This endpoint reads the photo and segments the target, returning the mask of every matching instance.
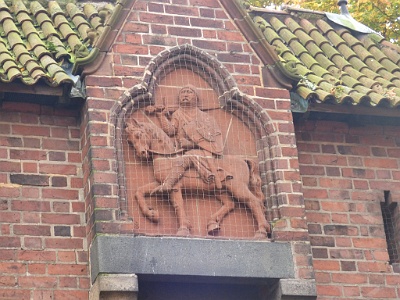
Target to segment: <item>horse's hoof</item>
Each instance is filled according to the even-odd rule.
[[[190,235],[190,230],[187,228],[182,228],[184,227],[180,228],[179,228],[176,235],[178,236],[182,236],[185,237]]]
[[[155,222],[153,223],[157,223],[158,222],[160,218],[159,216],[159,212],[157,210],[149,209],[149,211],[146,215],[150,221]]]
[[[207,231],[209,235],[214,235],[219,232],[219,231],[221,228],[219,223],[215,221],[209,221],[207,225]]]
[[[268,236],[268,234],[266,230],[257,230],[255,234],[254,239],[266,239]]]

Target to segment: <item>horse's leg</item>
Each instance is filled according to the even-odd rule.
[[[263,205],[260,199],[259,199],[249,190],[247,185],[236,181],[232,180],[228,186],[228,188],[234,197],[239,201],[245,204],[251,211],[256,221],[258,226],[258,230],[256,231],[255,238],[260,239],[266,238],[270,230],[270,226],[266,219],[264,214]]]
[[[179,184],[176,184],[170,193],[170,200],[175,210],[178,219],[179,227],[177,234],[179,236],[186,236],[190,235],[191,224],[188,218],[187,217],[184,207],[184,203],[181,188]]]
[[[159,220],[159,215],[158,211],[148,206],[145,199],[146,193],[148,196],[153,189],[159,185],[159,183],[155,181],[153,182],[138,188],[135,194],[135,196],[138,202],[140,210],[141,210],[142,214],[146,216],[150,221],[154,222],[158,222]]]
[[[225,216],[235,208],[235,205],[232,198],[229,194],[225,193],[224,194],[216,195],[216,198],[222,202],[222,207],[215,213],[211,216],[207,223],[207,230],[208,234],[213,235],[220,230],[220,223]]]

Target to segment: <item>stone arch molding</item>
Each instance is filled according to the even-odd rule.
[[[152,59],[145,71],[144,77],[141,83],[126,90],[113,107],[111,115],[111,123],[114,127],[114,135],[116,154],[119,190],[120,220],[126,219],[127,213],[127,199],[124,157],[122,146],[123,133],[125,129],[125,120],[132,112],[148,105],[154,104],[153,99],[156,87],[166,74],[170,73],[178,67],[186,69],[195,73],[208,83],[217,94],[221,109],[232,113],[240,111],[237,115],[244,123],[252,122],[253,133],[256,139],[256,146],[262,182],[262,189],[267,210],[267,219],[271,221],[280,219],[275,175],[270,147],[271,143],[270,138],[276,131],[267,112],[260,107],[256,102],[239,90],[235,81],[226,68],[214,57],[202,50],[193,46],[186,44],[163,51]]]

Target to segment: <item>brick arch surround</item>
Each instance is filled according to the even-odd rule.
[[[111,122],[115,127],[115,142],[118,176],[120,212],[120,219],[124,220],[127,216],[127,201],[125,167],[123,149],[123,135],[126,118],[134,111],[149,104],[154,104],[154,97],[158,85],[162,79],[177,68],[187,69],[201,77],[217,94],[220,107],[238,117],[244,123],[253,125],[248,127],[256,139],[256,148],[262,179],[263,191],[267,208],[267,219],[270,221],[279,219],[278,201],[274,165],[271,159],[270,147],[271,143],[270,134],[276,131],[274,125],[270,120],[268,113],[258,104],[239,90],[233,78],[225,67],[213,57],[204,51],[191,45],[185,44],[162,52],[151,61],[146,69],[143,81],[124,92],[112,109]]]

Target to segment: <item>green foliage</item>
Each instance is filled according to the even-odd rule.
[[[353,18],[369,27],[383,35],[387,40],[400,45],[400,18],[399,14],[400,10],[400,0],[349,0],[348,9]],[[247,0],[248,3],[254,6],[263,7],[272,4],[277,4],[298,5],[303,8],[313,10],[338,13],[339,9],[337,5],[337,0],[276,0],[278,1]]]

